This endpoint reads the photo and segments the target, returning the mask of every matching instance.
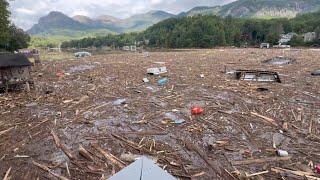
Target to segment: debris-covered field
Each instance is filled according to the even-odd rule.
[[[178,179],[240,179],[244,178],[261,179],[316,179],[320,177],[315,167],[320,164],[320,76],[311,76],[311,72],[320,69],[320,50],[311,50],[214,49],[216,50],[190,50],[171,52],[154,52],[149,54],[131,53],[103,55],[80,59],[57,61],[44,61],[42,65],[36,66],[33,73],[35,88],[30,92],[14,92],[0,95],[0,178],[7,176],[13,179],[106,179],[133,162],[135,158],[144,155],[154,160],[159,166]],[[282,83],[272,82],[255,82],[238,80],[226,72],[241,70],[261,70],[278,72]],[[166,67],[168,72],[152,76],[147,74],[147,68]],[[263,62],[276,56],[283,56],[296,59],[292,61],[270,63]],[[205,111],[193,116],[191,112],[195,106]],[[160,78],[162,86],[158,86]]]

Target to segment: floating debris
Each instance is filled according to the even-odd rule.
[[[279,76],[277,72],[266,71],[250,70],[236,70],[234,76],[235,74],[235,78],[239,80],[248,81],[266,82],[274,82],[281,83],[280,77]]]
[[[265,92],[270,90],[267,88],[263,88],[259,87],[261,88],[257,88],[257,91],[261,92]]]
[[[88,70],[90,70],[96,67],[97,66],[91,65],[81,65],[74,67],[70,68],[69,72],[68,70],[69,73],[82,72]]]
[[[320,70],[317,70],[313,72],[310,74],[313,76],[320,76]]]
[[[180,118],[176,115],[173,113],[170,112],[165,114],[165,118],[169,119],[175,124],[181,124],[185,122],[185,120],[181,118]]]
[[[159,82],[157,82],[159,86],[162,86],[168,83],[169,79],[167,78],[163,78],[159,80],[157,81]]]
[[[279,57],[274,57],[274,58],[263,61],[261,62],[264,63],[274,65],[286,65],[294,63],[296,60],[289,57],[277,56]]]
[[[126,104],[126,99],[119,99],[115,101],[114,100],[113,105],[121,105]]]
[[[167,68],[165,67],[161,67],[159,68],[151,68],[147,69],[147,74],[153,75],[157,75],[167,73]]]
[[[282,150],[277,150],[277,152],[278,156],[283,157],[288,157],[289,155],[290,154],[286,151]]]
[[[201,115],[204,111],[204,109],[200,107],[193,107],[191,110],[191,114],[194,115]]]
[[[147,78],[143,78],[143,82],[145,83],[149,83],[151,81]]]

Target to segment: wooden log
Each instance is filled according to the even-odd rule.
[[[259,172],[251,174],[246,174],[246,178],[248,178],[260,175],[269,173],[269,171],[261,171],[263,172]]]
[[[123,169],[125,167],[126,163],[125,163],[112,154],[108,152],[105,150],[104,150],[96,144],[92,144],[92,148],[93,147],[97,150],[108,160],[119,167],[121,169]]]
[[[93,161],[93,157],[91,156],[89,152],[80,145],[79,146],[79,154],[86,158],[87,160],[92,161]]]
[[[119,140],[123,141],[123,142],[127,143],[127,145],[139,151],[143,151],[148,153],[151,154],[155,154],[151,152],[153,151],[150,151],[150,150],[143,147],[138,147],[140,146],[135,143],[120,136],[116,134],[112,133],[113,134],[111,135]]]
[[[56,177],[61,180],[69,180],[69,179],[65,177],[55,173],[50,170],[51,169],[46,166],[41,164],[34,161],[33,160],[33,164],[43,170],[46,171],[52,175]]]
[[[278,167],[274,167],[276,168],[271,168],[271,171],[278,173],[279,173],[283,172],[292,174],[298,176],[306,177],[308,179],[316,180],[320,180],[320,178],[314,176],[316,175],[313,173],[301,171],[295,171],[287,169],[285,169]]]
[[[211,162],[204,152],[201,150],[191,142],[190,141],[185,139],[184,141],[183,139],[186,148],[190,151],[193,151],[197,153],[195,154],[198,154],[203,161],[209,166],[211,171],[218,173],[220,176],[221,174],[221,169],[223,169],[219,166]]]
[[[70,151],[70,150],[67,149],[63,143],[62,144],[59,138],[55,133],[54,131],[51,131],[51,133],[54,139],[56,146],[62,150],[67,156],[70,160],[74,160],[75,158]]]
[[[49,119],[46,119],[36,125],[30,128],[29,130],[35,129],[37,127],[43,124],[43,123],[47,123],[45,122],[49,121]]]
[[[14,128],[15,127],[12,127],[6,130],[0,131],[0,136],[8,132]]]
[[[69,169],[68,162],[65,163],[67,172],[68,173],[68,177],[71,177],[71,174]]]
[[[269,162],[286,161],[290,160],[291,158],[291,156],[286,156],[288,157],[270,157],[257,159],[253,159],[240,161],[235,161],[231,162],[233,166],[234,165],[244,165],[255,164],[259,164]]]
[[[6,172],[5,176],[4,176],[3,180],[9,180],[9,176],[12,168],[11,166]]]

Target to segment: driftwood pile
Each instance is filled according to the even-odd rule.
[[[320,163],[320,124],[320,78],[309,75],[311,71],[320,67],[320,51],[306,50],[216,49],[214,50],[195,50],[168,52],[153,52],[147,56],[137,53],[132,53],[101,55],[81,59],[44,62],[33,75],[35,80],[35,90],[27,93],[13,93],[0,96],[0,179],[85,179],[106,179],[122,169],[143,155],[153,160],[161,167],[177,178],[186,179],[320,179],[315,167]],[[234,79],[225,73],[223,69],[247,69],[279,72],[282,83],[245,82]],[[295,63],[282,65],[272,65],[261,62],[276,56],[295,57]],[[147,75],[147,69],[166,66],[168,72],[160,75]],[[205,113],[199,115],[191,115],[191,109],[196,106],[203,108]],[[157,85],[158,80],[165,77],[169,80],[162,86]],[[277,154],[277,150],[287,151],[288,155]]]

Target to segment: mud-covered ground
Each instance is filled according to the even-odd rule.
[[[241,178],[264,179],[299,179],[320,177],[314,168],[320,161],[320,77],[311,76],[311,72],[320,68],[320,51],[311,49],[297,50],[224,49],[213,50],[191,50],[171,52],[153,52],[148,54],[132,53],[101,55],[88,58],[58,61],[44,61],[42,65],[33,68],[35,87],[31,92],[10,93],[0,95],[0,179],[6,175],[12,179],[55,179],[59,178],[80,179],[106,179],[131,163],[132,155],[145,155],[156,161],[158,165],[179,179],[236,179]],[[239,81],[224,73],[225,69],[230,70],[242,69],[271,70],[279,73],[283,83],[264,83]],[[287,56],[297,59],[293,64],[273,65],[261,62],[275,56]],[[146,75],[147,68],[166,66],[169,72],[158,76]],[[193,106],[200,106],[205,110],[204,114],[196,116],[190,115]],[[157,82],[161,77],[166,77],[170,80],[165,86],[158,86]],[[277,156],[276,150],[288,151],[289,157]],[[89,156],[85,157],[79,154],[80,145],[86,150]],[[174,123],[174,117],[185,122]],[[143,83],[142,78],[148,78],[151,82]],[[268,91],[258,91],[257,88],[266,88]],[[56,142],[53,135],[57,135]]]

